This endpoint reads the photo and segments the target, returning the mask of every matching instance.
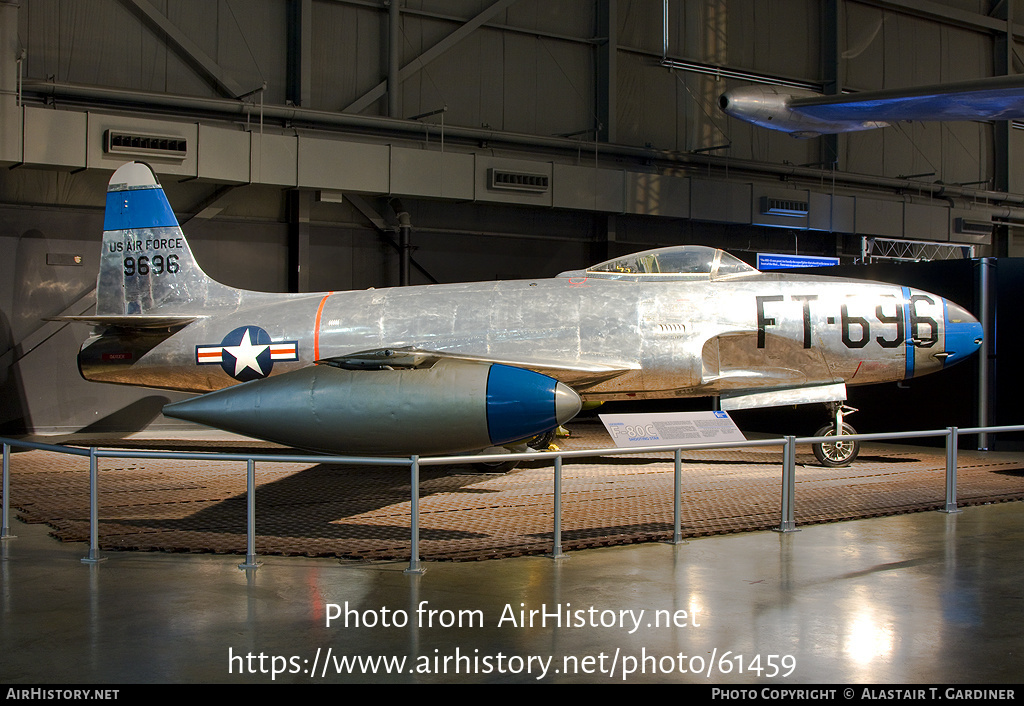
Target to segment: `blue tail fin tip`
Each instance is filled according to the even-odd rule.
[[[123,165],[117,169],[111,178],[108,186],[104,224],[104,231],[130,230],[170,226],[176,227],[178,222],[163,191],[152,170],[146,163],[133,162]]]

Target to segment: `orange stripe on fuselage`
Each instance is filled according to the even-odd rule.
[[[320,360],[319,343],[322,313],[327,299],[335,292],[331,291],[324,295],[318,307],[315,319],[314,338],[314,360]]]

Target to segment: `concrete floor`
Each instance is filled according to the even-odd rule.
[[[811,683],[1012,683],[1021,681],[1024,613],[1024,503],[971,507],[952,515],[930,512],[806,527],[793,534],[762,532],[701,538],[684,545],[647,544],[576,552],[561,560],[530,557],[471,563],[429,563],[423,576],[407,575],[404,563],[345,563],[332,559],[266,557],[258,571],[240,571],[236,556],[109,552],[101,565],[83,565],[86,545],[53,541],[44,526],[12,523],[15,538],[0,542],[0,684],[256,683],[407,682],[564,682]],[[534,627],[523,627],[520,610],[560,613],[563,621],[534,614]],[[352,658],[379,661],[346,668],[339,662]],[[327,614],[343,614],[327,626]],[[405,659],[397,675],[392,661]]]

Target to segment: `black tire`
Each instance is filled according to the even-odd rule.
[[[851,464],[859,454],[859,441],[848,441],[827,442],[819,444],[813,444],[813,451],[820,464],[826,467],[842,467]],[[835,436],[835,424],[829,424],[816,431],[815,436]],[[843,423],[843,434],[856,435],[856,431],[851,425]]]
[[[555,429],[552,429],[547,432],[534,436],[527,442],[527,446],[531,449],[538,451],[546,451],[554,440],[556,431]]]

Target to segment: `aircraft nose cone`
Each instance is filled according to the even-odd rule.
[[[982,325],[968,312],[963,307],[944,299],[945,309],[945,356],[944,367],[957,363],[965,359],[973,353],[980,347],[983,337]]]

